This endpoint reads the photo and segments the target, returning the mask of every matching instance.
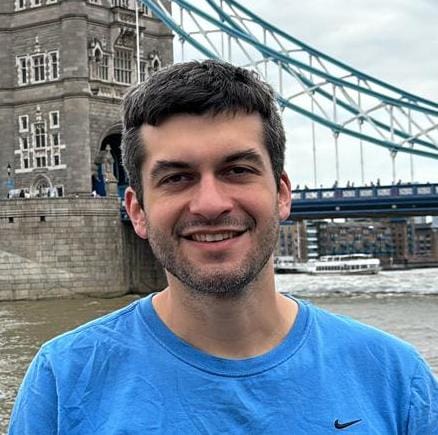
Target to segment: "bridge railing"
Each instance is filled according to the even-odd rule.
[[[419,196],[438,195],[438,184],[428,184],[408,184],[386,185],[363,186],[353,187],[340,187],[313,189],[306,189],[296,190],[292,192],[292,197],[293,201],[329,200],[334,200],[365,199],[391,197],[406,197]]]

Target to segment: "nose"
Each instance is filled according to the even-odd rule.
[[[194,195],[190,202],[189,210],[191,214],[202,216],[207,219],[212,220],[231,211],[233,204],[232,199],[227,192],[227,187],[222,183],[213,175],[207,175],[202,177],[198,184],[198,188],[195,190]]]

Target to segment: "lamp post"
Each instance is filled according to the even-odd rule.
[[[12,168],[9,162],[7,165],[7,177],[6,186],[8,190],[8,191],[14,188],[14,184],[12,178]]]

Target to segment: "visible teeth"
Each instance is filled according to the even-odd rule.
[[[193,240],[200,242],[215,242],[225,240],[231,238],[235,236],[235,232],[224,232],[226,233],[208,234],[193,234],[192,236]]]

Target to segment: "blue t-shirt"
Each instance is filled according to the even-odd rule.
[[[342,316],[334,315],[305,302],[299,301],[299,312],[293,328],[279,345],[264,355],[247,359],[226,359],[212,356],[194,348],[174,335],[158,317],[151,303],[151,296],[60,336],[43,345],[29,368],[19,392],[11,418],[9,433],[14,435],[63,434],[295,434],[333,434],[343,431],[353,434],[397,434],[438,435],[438,384],[425,362],[411,346],[385,333]]]

